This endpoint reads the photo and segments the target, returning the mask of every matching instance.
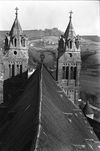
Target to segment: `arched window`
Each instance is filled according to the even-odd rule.
[[[70,39],[70,49],[72,49],[72,41]]]
[[[10,42],[10,37],[8,33],[7,32],[5,39],[5,48],[8,49]]]
[[[64,40],[62,36],[61,37],[58,44],[59,44],[59,49],[64,49]]]
[[[22,65],[20,65],[20,74],[22,74]]]
[[[11,40],[12,46],[14,44],[14,40],[12,38]]]
[[[67,44],[68,42],[68,48],[70,48],[70,40],[68,40]]]
[[[68,65],[66,68],[66,79],[68,79],[69,69]]]
[[[11,68],[11,64],[9,64],[9,77],[13,76],[12,75]]]
[[[62,68],[62,79],[66,79],[66,69],[64,65]]]
[[[12,77],[14,77],[15,73],[14,69],[15,71],[14,63],[12,66]]]
[[[78,67],[74,67],[74,79],[76,80],[77,68]]]
[[[7,48],[8,44],[8,38],[6,36],[5,41],[5,45]]]
[[[17,39],[15,37],[14,42],[15,48],[17,45]]]
[[[68,79],[69,71],[69,66],[63,66],[62,69],[62,79]]]
[[[20,74],[19,64],[17,64],[17,74]]]
[[[79,40],[77,38],[75,41],[76,48],[78,49],[79,47]]]
[[[25,47],[25,38],[22,37],[21,42],[22,46]]]
[[[74,67],[71,67],[71,79],[74,79]]]

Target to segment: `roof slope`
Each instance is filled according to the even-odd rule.
[[[10,104],[10,106],[13,102],[15,104],[17,98],[18,101],[18,97],[23,93],[28,81],[28,71],[24,71],[26,72],[23,72],[23,74],[20,74],[8,79],[4,81],[3,86],[3,93],[4,99],[3,97],[4,102],[8,103],[7,104],[7,105]]]
[[[91,151],[93,150],[98,151],[100,150],[97,145],[98,141],[98,140],[96,136],[91,129],[90,125],[89,125],[81,111],[70,101],[69,101],[65,95],[57,85],[55,81],[54,81],[52,77],[44,66],[43,65],[41,70],[41,68],[37,69],[29,79],[27,86],[24,92],[18,101],[12,108],[8,109],[8,113],[6,114],[9,116],[5,116],[5,121],[0,127],[0,151],[29,151],[31,147],[33,151],[36,149],[38,151],[42,150],[43,151],[70,151],[78,149],[80,150],[82,149],[86,151]],[[10,113],[14,113],[15,114],[10,114]]]
[[[18,36],[18,37],[23,34],[23,32],[20,24],[18,20],[18,16],[16,14],[16,17],[11,29],[10,33],[9,34],[11,37]]]
[[[95,143],[93,142],[98,140],[84,116],[80,110],[70,101],[69,101],[65,95],[57,85],[45,68],[44,66],[42,70],[41,83],[42,88],[41,86],[42,97],[40,101],[41,107],[40,112],[41,110],[40,116],[41,120],[40,118],[41,127],[40,134],[37,142],[38,142],[37,146],[36,147],[37,151],[41,150],[44,151],[69,151],[77,149],[83,149],[87,151],[91,151],[92,150],[90,146],[89,147],[89,143],[91,143],[94,150],[99,151],[99,149]],[[95,141],[91,141],[92,138]]]
[[[3,113],[6,115],[3,117],[4,119],[1,126],[1,122],[0,125],[0,151],[29,151],[30,148],[32,143],[31,141],[35,141],[37,132],[39,117],[38,118],[39,112],[39,93],[40,69],[36,71],[30,78],[24,92],[20,98],[21,99],[15,100],[18,102],[14,104],[13,104],[12,108],[8,109],[8,111],[5,107],[5,110],[7,110],[7,113]],[[2,116],[4,115],[2,115],[0,114]],[[0,118],[2,119],[2,117]]]
[[[76,37],[76,36],[72,23],[72,15],[71,17],[72,13],[73,12],[70,12],[69,21],[69,23],[65,32],[64,35],[66,41],[70,39],[72,39]]]

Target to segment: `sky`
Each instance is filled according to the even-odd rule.
[[[65,31],[69,21],[69,13],[72,9],[73,13],[72,18],[72,21],[76,34],[81,35],[96,35],[100,36],[100,2],[98,1],[93,0],[91,1],[75,1],[77,0],[71,1],[24,1],[8,1],[4,0],[2,1],[0,0],[0,30],[10,30],[12,25],[15,18],[15,8],[17,7],[19,8],[18,15],[19,21],[21,25],[23,30],[27,30],[42,29],[48,28],[50,29],[56,27],[60,30]]]

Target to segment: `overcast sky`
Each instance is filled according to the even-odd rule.
[[[99,35],[100,37],[100,2],[95,0],[93,1],[0,1],[0,30],[10,30],[12,25],[15,18],[15,8],[16,6],[19,8],[18,15],[19,20],[23,30],[28,29],[39,29],[52,28],[56,27],[61,30],[64,31],[65,31],[69,21],[69,13],[71,9],[73,12],[72,20],[73,24],[76,34],[83,35]]]

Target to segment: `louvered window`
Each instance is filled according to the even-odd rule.
[[[62,79],[66,79],[66,69],[64,65],[62,68]]]
[[[20,74],[20,69],[18,63],[17,66],[17,74]]]
[[[22,65],[20,65],[20,74],[22,74]]]
[[[70,49],[72,49],[72,41],[70,41]]]
[[[67,66],[63,66],[62,69],[62,79],[68,79],[69,67]]]
[[[9,77],[11,77],[12,76],[11,65],[10,63],[9,65]]]
[[[74,67],[71,67],[71,79],[74,79]]]
[[[76,80],[77,68],[78,67],[74,67],[74,79]]]
[[[68,79],[69,67],[67,65],[66,70],[66,79]]]
[[[14,77],[15,73],[14,69],[15,71],[14,63],[12,66],[12,77]]]
[[[17,39],[15,37],[14,42],[16,48],[17,45]]]

